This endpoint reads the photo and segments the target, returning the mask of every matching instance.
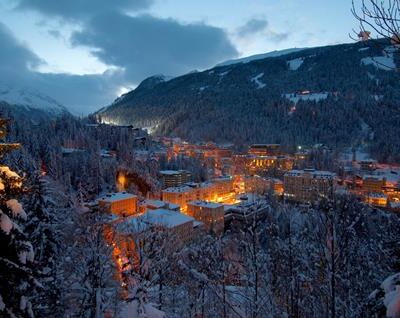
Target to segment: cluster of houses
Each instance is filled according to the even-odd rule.
[[[110,242],[115,248],[114,256],[121,270],[126,266],[125,256],[134,254],[138,244],[145,236],[149,229],[161,230],[171,238],[166,243],[171,251],[200,238],[206,233],[221,235],[225,229],[233,224],[246,225],[248,221],[265,216],[270,207],[265,197],[266,192],[290,202],[308,204],[321,199],[332,199],[338,191],[345,191],[356,195],[367,203],[378,207],[395,209],[400,208],[400,168],[380,165],[372,160],[352,160],[351,169],[345,164],[337,173],[305,168],[303,164],[309,159],[309,151],[300,151],[292,155],[284,154],[278,144],[260,144],[252,145],[246,154],[235,154],[226,146],[222,148],[211,143],[199,145],[179,142],[171,144],[169,149],[174,155],[199,156],[204,160],[212,159],[213,167],[220,167],[221,174],[214,174],[205,182],[192,182],[192,172],[185,170],[159,170],[159,179],[162,190],[155,198],[139,201],[138,196],[123,191],[104,195],[98,199],[98,205],[113,216],[107,232],[119,239]],[[280,178],[266,177],[266,172],[272,170],[280,172]]]

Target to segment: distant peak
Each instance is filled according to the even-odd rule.
[[[61,104],[52,98],[40,92],[35,89],[15,87],[8,84],[0,83],[0,100],[10,105],[20,106],[32,109],[41,110],[54,113],[61,113],[68,112],[66,107]]]

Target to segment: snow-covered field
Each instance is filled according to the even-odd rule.
[[[303,63],[304,62],[304,58],[302,57],[294,59],[288,61],[287,63],[289,68],[291,71],[295,71],[300,68],[300,67]]]
[[[256,84],[258,90],[259,89],[263,88],[267,85],[260,80],[264,75],[264,73],[261,73],[251,78],[250,80]]]
[[[379,56],[367,57],[361,59],[361,64],[364,65],[372,65],[379,69],[387,71],[395,70],[396,66],[393,55],[398,49],[394,47],[386,47],[383,51],[383,56]]]

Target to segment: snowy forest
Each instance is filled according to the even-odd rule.
[[[6,143],[2,144],[0,200],[0,317],[264,317],[381,317],[396,311],[399,297],[400,273],[400,221],[397,215],[370,207],[349,196],[338,196],[332,201],[320,201],[309,207],[277,201],[272,197],[267,200],[267,212],[262,219],[253,219],[244,226],[231,226],[221,237],[205,233],[189,244],[170,253],[172,238],[169,233],[156,228],[146,229],[144,243],[138,246],[140,258],[129,258],[122,278],[116,280],[116,271],[112,256],[112,248],[102,234],[110,216],[96,206],[88,204],[102,192],[115,190],[115,179],[118,169],[128,169],[142,176],[149,189],[160,189],[155,173],[162,168],[191,168],[196,178],[202,179],[202,167],[192,159],[169,161],[155,158],[157,147],[151,137],[143,130],[94,124],[88,119],[81,120],[71,116],[33,121],[22,117],[14,118],[4,110],[4,116],[13,120],[3,121],[2,136]],[[102,157],[102,148],[118,151],[116,158]],[[130,191],[144,196],[139,187],[133,185]],[[136,154],[147,150],[145,158]]]

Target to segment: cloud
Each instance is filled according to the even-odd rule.
[[[112,10],[139,10],[148,8],[152,4],[153,0],[20,0],[17,9],[25,9],[38,11],[46,15],[55,16],[65,19],[79,20]]]
[[[92,53],[106,64],[113,65],[123,68],[129,81],[137,82],[148,76],[160,73],[168,75],[178,75],[198,68],[201,69],[214,65],[218,62],[236,56],[237,52],[224,30],[219,28],[206,25],[202,23],[182,24],[172,19],[161,19],[148,15],[130,16],[114,11],[99,15],[90,19],[83,30],[73,34],[72,39],[73,45],[81,45],[96,49]]]
[[[17,80],[20,75],[27,73],[31,69],[40,65],[43,61],[23,45],[18,42],[13,36],[11,32],[4,24],[0,22],[0,41],[1,45],[0,54],[0,76],[4,78],[8,78],[11,80]]]
[[[269,22],[264,18],[253,18],[248,20],[245,24],[236,29],[236,35],[240,38],[253,40],[262,36],[267,40],[271,42],[278,43],[282,42],[288,39],[291,33],[287,32],[278,32],[269,26]]]
[[[51,29],[53,30],[48,30],[48,34],[55,38],[59,39],[62,38],[61,32],[59,30],[55,30]]]
[[[115,98],[121,86],[127,85],[122,71],[107,71],[102,74],[84,75],[61,74],[45,73],[38,73],[32,74],[36,81],[36,88],[40,91],[56,99],[66,106],[73,113],[79,115],[85,115],[93,112],[104,106],[109,105]]]
[[[54,98],[64,105],[68,106],[71,111],[77,114],[86,114],[108,104],[116,97],[116,93],[121,85],[126,85],[126,81],[121,70],[108,71],[102,74],[90,75],[52,74],[41,73],[33,71],[33,69],[44,62],[26,47],[15,39],[12,34],[4,24],[0,23],[0,41],[1,45],[0,56],[0,87],[4,86],[8,87],[27,88],[31,90],[36,90]]]
[[[73,26],[78,26],[79,31],[75,31],[69,40],[71,45],[87,48],[91,54],[110,67],[110,70],[102,74],[86,75],[36,73],[32,69],[43,62],[28,49],[15,42],[10,32],[6,33],[10,41],[14,42],[20,70],[16,72],[28,86],[32,86],[54,98],[74,111],[86,114],[112,102],[121,87],[133,87],[145,78],[155,74],[180,75],[196,69],[202,69],[212,66],[221,61],[236,57],[238,53],[223,29],[200,23],[183,24],[173,19],[165,19],[143,14],[132,16],[132,12],[148,8],[154,0],[70,0],[66,1],[44,0],[20,0],[16,10],[36,11],[44,15],[44,19],[59,19]],[[53,38],[60,38],[61,33],[53,28],[46,30]],[[7,58],[2,58],[1,63],[6,65]],[[8,58],[13,59],[13,53],[8,53]]]
[[[268,39],[273,42],[278,43],[282,42],[288,39],[290,35],[290,33],[288,32],[282,32],[268,31],[267,34]]]
[[[258,18],[255,18],[248,20],[244,25],[240,26],[237,30],[237,34],[241,37],[245,37],[249,35],[263,31],[268,27],[268,21],[265,19]]]

